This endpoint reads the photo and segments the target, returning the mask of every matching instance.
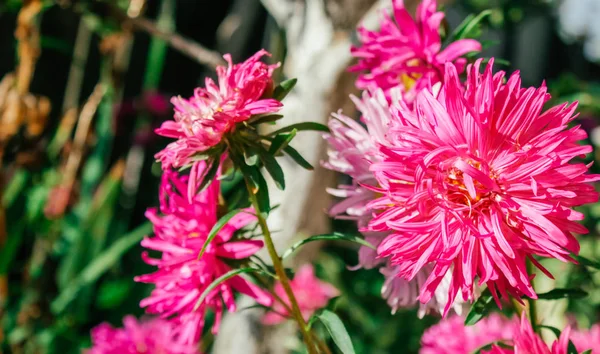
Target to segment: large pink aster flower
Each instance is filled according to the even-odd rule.
[[[404,94],[404,99],[408,102],[413,100],[417,91],[444,80],[444,63],[453,61],[461,72],[466,64],[466,59],[460,57],[467,53],[481,50],[481,46],[478,41],[471,39],[464,39],[453,42],[442,51],[439,31],[441,22],[444,18],[444,13],[436,11],[438,3],[434,0],[423,0],[418,7],[415,20],[405,8],[402,0],[393,0],[394,10],[394,20],[386,14],[382,17],[380,30],[376,32],[360,27],[358,31],[362,46],[357,48],[352,48],[352,54],[359,59],[359,63],[350,69],[354,71],[365,71],[359,77],[356,84],[358,88],[363,89],[376,87],[381,88],[387,93],[389,89],[399,86]]]
[[[572,232],[585,233],[586,229],[575,221],[584,219],[582,213],[574,211],[572,207],[597,201],[598,195],[593,186],[587,183],[600,179],[597,175],[585,175],[589,168],[583,163],[569,163],[574,158],[591,152],[591,146],[578,144],[587,135],[579,126],[568,127],[575,117],[575,105],[562,104],[543,111],[543,107],[550,97],[544,85],[539,88],[521,88],[519,73],[515,73],[504,83],[504,71],[493,75],[491,62],[483,74],[479,73],[481,59],[469,69],[465,88],[461,83],[455,66],[447,63],[445,83],[436,98],[427,89],[417,95],[414,109],[409,109],[403,104],[393,108],[395,123],[387,134],[388,143],[379,145],[381,161],[371,165],[380,187],[375,190],[383,195],[369,205],[378,211],[366,230],[391,233],[378,247],[379,256],[390,258],[391,263],[400,267],[399,276],[411,281],[428,263],[434,266],[421,290],[420,301],[427,303],[448,271],[452,274],[449,290],[449,307],[460,291],[464,300],[473,300],[475,282],[486,284],[498,302],[498,292],[502,295],[537,297],[524,264],[528,258],[545,272],[532,255],[571,261],[570,253],[578,253],[579,245]]]
[[[489,351],[482,351],[482,354],[567,354],[570,334],[570,328],[565,329],[561,334],[560,338],[553,342],[550,348],[547,345],[533,330],[531,324],[523,313],[520,323],[514,326],[513,342],[511,344],[512,348],[507,348],[496,345]]]
[[[580,354],[588,350],[592,350],[591,354],[600,354],[600,324],[596,324],[588,330],[573,330],[570,335],[570,339],[573,343]]]
[[[198,345],[192,344],[182,344],[178,342],[177,337],[176,329],[172,322],[156,318],[139,322],[132,316],[126,316],[123,320],[124,328],[115,328],[107,323],[103,323],[92,329],[91,334],[92,344],[92,348],[84,351],[87,354],[126,354],[149,353],[176,354],[192,354],[199,353]]]
[[[185,99],[178,97],[173,97],[172,102],[175,106],[174,121],[165,121],[156,133],[165,137],[177,139],[156,155],[157,159],[161,161],[164,169],[172,167],[178,168],[193,163],[193,155],[203,152],[221,142],[223,135],[235,129],[235,124],[244,121],[254,115],[277,112],[282,105],[280,101],[270,98],[264,98],[263,95],[273,88],[272,72],[280,65],[268,65],[261,62],[259,58],[270,54],[263,49],[244,62],[233,65],[229,54],[223,56],[228,63],[228,67],[217,67],[218,84],[208,77],[205,82],[205,88],[196,88],[193,98]]]
[[[325,307],[330,299],[339,295],[339,291],[330,284],[319,280],[315,275],[312,265],[308,264],[301,267],[296,274],[294,278],[290,283],[292,289],[303,317],[305,321],[308,321],[312,314],[317,310]],[[263,319],[263,323],[268,324],[276,324],[284,321],[289,314],[286,307],[279,302],[275,302],[273,306],[273,311],[266,313]],[[276,283],[274,288],[275,294],[289,306],[288,296],[280,283]]]
[[[455,316],[442,320],[437,324],[426,330],[421,339],[421,345],[420,354],[471,354],[476,350],[486,345],[500,341],[510,341],[513,337],[514,328],[517,322],[506,318],[499,314],[493,313],[472,326],[464,326],[464,318],[459,316]]]
[[[360,228],[366,226],[372,217],[372,211],[367,208],[368,203],[377,198],[377,194],[372,189],[379,184],[370,168],[372,163],[381,161],[378,151],[378,145],[386,145],[387,133],[394,124],[393,110],[383,91],[379,89],[371,92],[364,92],[361,99],[352,97],[357,108],[362,114],[361,119],[364,125],[340,113],[334,114],[328,123],[331,132],[323,135],[329,145],[327,161],[323,162],[324,167],[351,176],[352,183],[339,186],[335,189],[328,189],[328,193],[344,199],[330,209],[330,215],[337,218],[356,220]],[[391,265],[386,258],[378,256],[376,251],[368,247],[360,247],[358,254],[359,265],[355,268],[370,269],[385,264],[381,271],[385,279],[381,292],[394,313],[402,307],[412,307],[418,304],[419,290],[428,278],[431,269],[424,269],[411,282],[398,277],[400,267]],[[441,286],[430,302],[420,305],[419,317],[432,311],[439,312],[445,308],[448,300],[448,280],[445,287]],[[376,247],[390,232],[375,232],[363,231],[364,239]],[[396,103],[400,100],[400,92],[393,88],[390,93]],[[462,305],[457,302],[455,310],[460,313]]]
[[[136,281],[152,283],[156,286],[150,296],[141,302],[141,306],[146,308],[148,312],[170,319],[177,325],[179,337],[183,343],[193,343],[198,341],[204,325],[204,313],[209,309],[215,312],[216,317],[213,332],[218,330],[224,306],[230,311],[235,311],[234,291],[249,295],[259,303],[269,307],[272,301],[269,294],[257,286],[240,276],[233,277],[216,287],[206,298],[198,308],[194,309],[202,293],[215,279],[231,270],[226,260],[244,259],[256,253],[264,244],[259,240],[231,240],[235,231],[254,221],[255,217],[249,213],[239,213],[230,220],[210,243],[202,257],[198,257],[208,234],[217,221],[217,207],[219,184],[216,179],[205,191],[197,194],[190,202],[186,194],[187,184],[186,177],[179,177],[174,171],[164,171],[161,189],[161,210],[164,215],[160,216],[155,208],[148,210],[146,215],[153,224],[155,236],[142,240],[142,247],[163,253],[160,259],[150,258],[147,254],[143,254],[145,262],[158,268],[155,273],[135,277]]]

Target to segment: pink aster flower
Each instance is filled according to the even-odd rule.
[[[391,106],[381,89],[364,92],[361,99],[351,97],[362,115],[361,119],[364,126],[352,119],[339,113],[333,115],[328,124],[331,132],[323,135],[329,145],[327,161],[323,162],[324,167],[351,176],[352,184],[341,185],[336,189],[327,189],[330,194],[344,199],[331,208],[330,215],[337,218],[356,220],[359,227],[366,226],[372,217],[372,211],[367,208],[368,203],[378,197],[372,189],[379,184],[370,168],[372,163],[381,161],[378,151],[378,145],[386,144],[387,139],[386,135],[394,123]],[[388,263],[381,271],[385,278],[381,292],[394,313],[401,307],[412,307],[418,304],[419,291],[429,275],[430,270],[425,269],[411,281],[398,277],[399,268],[389,264],[385,257],[379,257],[376,251],[368,247],[360,247],[358,254],[359,264],[352,269],[362,268],[369,269]],[[430,312],[442,312],[448,300],[448,287],[441,286],[429,303],[420,305],[419,316],[421,317]],[[376,247],[389,233],[363,231],[364,239]],[[400,99],[400,93],[396,88],[389,91],[397,103]],[[458,300],[454,310],[460,313],[462,305]]]
[[[150,258],[147,254],[143,255],[145,262],[158,268],[154,273],[135,277],[136,281],[155,284],[155,288],[150,295],[139,304],[149,312],[171,320],[176,325],[180,341],[187,344],[197,342],[203,329],[205,312],[209,309],[215,312],[216,317],[212,332],[217,333],[224,306],[230,311],[236,311],[234,295],[236,291],[255,298],[258,303],[269,306],[272,301],[268,293],[241,276],[236,276],[220,284],[198,305],[202,293],[215,279],[231,270],[226,260],[235,260],[247,258],[262,248],[263,244],[261,240],[233,240],[234,232],[254,221],[255,217],[250,213],[242,212],[233,217],[221,230],[208,246],[201,258],[199,254],[207,238],[208,234],[217,221],[217,206],[219,190],[219,184],[216,179],[205,191],[199,193],[190,201],[185,193],[187,188],[187,177],[181,177],[172,171],[164,171],[160,194],[162,216],[154,209],[149,209],[146,215],[153,224],[155,236],[142,240],[142,246],[148,249],[161,252],[162,256],[158,259]]]
[[[156,318],[139,322],[132,316],[125,316],[123,320],[124,328],[115,328],[107,323],[103,323],[92,329],[91,334],[92,344],[92,348],[84,351],[87,354],[126,354],[149,353],[174,354],[192,354],[199,353],[198,346],[192,344],[188,345],[179,343],[177,337],[175,326],[171,322]]]
[[[273,88],[272,72],[280,65],[268,65],[261,62],[259,58],[270,54],[263,49],[241,64],[233,64],[229,54],[223,55],[229,67],[217,67],[218,83],[209,78],[206,79],[204,88],[197,88],[191,98],[174,97],[171,101],[175,107],[174,121],[165,121],[156,133],[165,137],[177,139],[156,155],[157,159],[161,161],[164,169],[172,167],[177,168],[188,165],[193,162],[193,155],[205,151],[221,142],[223,135],[234,130],[236,123],[246,121],[253,115],[277,112],[282,105],[278,100],[262,97]]]
[[[339,291],[330,284],[319,280],[315,275],[312,265],[308,264],[301,267],[297,272],[293,280],[290,281],[290,285],[296,298],[298,305],[305,320],[308,321],[312,314],[317,310],[326,306],[329,300],[334,297],[339,296]],[[271,325],[283,322],[289,314],[286,307],[279,302],[275,302],[272,308],[274,312],[268,312],[263,318],[263,323]],[[289,305],[288,297],[279,281],[274,288],[275,294]]]
[[[391,233],[378,247],[379,256],[389,257],[391,264],[399,266],[399,276],[411,281],[427,264],[434,267],[421,290],[420,301],[425,303],[430,300],[447,273],[451,272],[448,309],[460,291],[465,301],[474,299],[476,285],[486,284],[499,303],[499,294],[537,298],[524,263],[529,259],[549,275],[532,255],[572,261],[570,254],[579,252],[579,245],[573,234],[588,231],[576,221],[585,217],[571,207],[598,201],[598,194],[589,182],[599,180],[598,175],[586,175],[589,165],[570,161],[592,151],[591,146],[578,144],[587,135],[579,126],[569,127],[574,118],[576,105],[562,104],[543,111],[543,107],[550,97],[544,84],[539,88],[521,88],[519,73],[514,73],[504,84],[504,72],[492,73],[492,63],[480,74],[481,59],[468,70],[466,86],[462,85],[453,64],[447,63],[445,84],[436,98],[427,89],[417,94],[414,110],[402,105],[394,106],[395,123],[387,134],[388,144],[379,144],[380,160],[371,165],[380,187],[373,190],[384,195],[368,205],[378,211],[366,231]]]
[[[425,0],[418,6],[415,20],[405,8],[402,0],[393,0],[394,12],[394,19],[383,13],[380,31],[370,31],[363,27],[358,28],[359,37],[363,46],[356,48],[352,48],[352,54],[359,59],[358,64],[352,67],[351,71],[365,71],[359,77],[356,84],[358,88],[363,89],[376,87],[383,89],[387,93],[391,88],[399,86],[402,90],[406,101],[411,102],[417,92],[444,79],[444,63],[449,62],[454,62],[459,72],[463,70],[467,60],[461,57],[470,52],[481,50],[481,45],[478,41],[471,39],[464,39],[453,42],[443,50],[439,33],[440,25],[444,18],[444,13],[436,11],[438,3],[434,0]]]
[[[573,330],[570,335],[570,339],[573,343],[580,354],[588,350],[592,350],[591,354],[600,354],[600,324],[596,324],[588,330]]]
[[[510,320],[497,313],[492,313],[474,325],[470,326],[464,326],[464,318],[456,316],[441,320],[440,322],[426,330],[421,339],[421,345],[420,354],[470,354],[482,347],[489,344],[500,341],[508,341],[512,340],[514,328],[517,323],[515,320]]]
[[[531,324],[523,313],[520,323],[513,326],[514,328],[512,348],[507,348],[494,345],[490,351],[482,351],[482,354],[567,354],[570,334],[570,328],[565,329],[561,334],[560,338],[553,342],[550,348],[547,345],[533,330]]]

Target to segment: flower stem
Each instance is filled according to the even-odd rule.
[[[316,354],[317,350],[312,337],[308,329],[300,310],[296,299],[291,288],[289,280],[286,275],[281,259],[277,253],[266,221],[261,212],[256,195],[253,193],[252,188],[247,176],[244,177],[250,200],[256,212],[259,225],[262,231],[267,249],[277,276],[290,302],[291,308],[291,312],[298,325],[301,332],[309,354]]]
[[[536,301],[533,299],[528,299],[528,304],[529,316],[532,327],[534,331],[534,332],[538,332],[537,314],[537,310]],[[528,260],[526,265],[527,267],[527,272],[529,275],[534,274],[535,270],[533,265],[531,261]],[[533,281],[532,283],[532,287],[534,287]]]

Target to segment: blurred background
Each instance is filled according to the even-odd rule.
[[[76,353],[90,344],[89,330],[105,320],[119,327],[125,314],[143,315],[138,303],[151,290],[147,285],[132,282],[132,277],[150,271],[141,260],[140,239],[152,231],[143,214],[146,208],[156,205],[159,169],[152,156],[168,142],[153,134],[153,129],[172,115],[170,96],[191,96],[194,88],[203,85],[204,77],[211,76],[223,53],[232,53],[234,62],[243,60],[262,47],[274,54],[270,60],[283,62],[278,78],[298,77],[298,86],[284,102],[287,124],[307,120],[325,122],[330,112],[342,108],[347,115],[356,115],[348,94],[358,94],[353,85],[356,76],[345,71],[353,62],[348,49],[356,40],[355,28],[359,22],[375,28],[379,9],[391,8],[390,0],[78,0],[0,0],[0,277],[0,348],[2,353]],[[459,0],[443,2],[450,31],[468,16],[490,8],[491,13],[483,22],[481,39],[487,47],[482,56],[504,58],[509,64],[496,67],[510,72],[519,69],[526,85],[539,85],[545,80],[556,102],[579,100],[581,114],[577,123],[585,127],[594,146],[600,146],[600,69],[600,0]],[[429,316],[419,321],[414,310],[402,310],[393,315],[380,294],[383,278],[377,270],[349,270],[357,261],[356,248],[335,243],[316,245],[299,253],[289,266],[314,261],[319,276],[335,285],[344,294],[333,305],[348,327],[357,353],[417,353],[422,332],[439,319]],[[287,167],[288,190],[273,192],[273,204],[282,204],[269,219],[279,246],[284,247],[299,238],[332,230],[356,230],[351,223],[330,220],[324,212],[333,201],[323,190],[344,179],[318,167],[313,173],[299,170],[290,163]],[[292,328],[261,328],[259,314],[250,309],[225,318],[220,338],[205,337],[204,349],[219,353],[288,353],[296,346]],[[584,328],[597,321],[600,293],[592,290],[599,276],[582,268],[549,262],[545,265],[559,275],[555,283],[542,277],[536,279],[539,292],[556,286],[583,286],[592,296],[574,303],[552,302],[545,311],[561,326],[562,313]],[[326,149],[319,134],[309,133],[294,140],[299,151],[316,167],[324,156]],[[582,254],[596,259],[600,204],[585,208],[590,235],[582,236]],[[231,182],[222,187],[227,200],[243,199],[242,188]],[[405,0],[413,10],[419,1]],[[596,161],[600,149],[586,159]]]

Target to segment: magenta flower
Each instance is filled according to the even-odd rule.
[[[177,139],[156,155],[157,159],[161,161],[163,169],[173,167],[177,168],[191,164],[194,160],[194,155],[205,151],[221,142],[223,135],[234,130],[236,124],[247,120],[253,115],[277,112],[282,105],[278,100],[262,97],[273,89],[272,73],[280,64],[268,65],[261,62],[259,58],[270,54],[263,49],[244,62],[233,65],[229,53],[223,56],[228,63],[228,67],[217,67],[218,84],[208,77],[205,82],[205,88],[197,88],[191,98],[174,97],[171,101],[175,107],[174,121],[165,121],[156,133],[165,137]]]
[[[91,330],[92,348],[84,351],[87,354],[126,354],[149,353],[174,354],[194,354],[199,353],[198,345],[189,345],[178,342],[175,326],[169,321],[156,318],[145,321],[139,322],[132,316],[126,316],[123,320],[124,328],[115,328],[107,323],[102,323]]]
[[[553,342],[550,349],[546,344],[533,330],[530,322],[526,319],[525,314],[523,314],[520,322],[513,326],[513,339],[512,348],[507,348],[494,345],[490,351],[482,351],[482,354],[568,354],[568,348],[570,332],[570,328],[565,329],[561,334],[560,338]]]
[[[380,161],[371,165],[380,187],[371,189],[383,195],[368,205],[378,212],[364,231],[392,233],[378,246],[379,257],[389,257],[391,264],[399,267],[398,276],[411,280],[428,265],[434,266],[421,290],[420,301],[425,303],[430,300],[447,273],[451,272],[447,310],[460,292],[465,301],[474,299],[475,286],[486,284],[499,304],[499,295],[527,296],[537,298],[525,266],[527,258],[549,275],[533,256],[549,257],[572,262],[570,254],[579,252],[579,244],[572,233],[586,233],[586,229],[576,222],[585,216],[571,207],[597,201],[598,194],[590,183],[599,179],[599,175],[586,175],[589,165],[569,161],[592,151],[591,146],[578,144],[587,135],[579,126],[568,127],[575,117],[575,105],[562,104],[543,111],[543,107],[550,97],[544,85],[539,88],[521,88],[519,74],[515,73],[504,83],[504,71],[493,75],[491,62],[483,74],[479,73],[481,59],[469,69],[465,88],[460,82],[456,68],[447,63],[445,83],[436,99],[427,89],[417,95],[414,111],[401,104],[394,110],[395,122],[387,134],[388,143],[379,145]]]
[[[500,341],[510,341],[513,337],[514,328],[518,323],[514,320],[510,320],[497,313],[493,313],[484,318],[473,326],[465,326],[463,317],[455,316],[446,319],[442,319],[440,322],[426,330],[421,339],[421,345],[420,354],[469,354],[473,353],[478,349],[489,344]]]
[[[247,258],[262,248],[263,244],[261,240],[233,240],[234,232],[256,220],[253,214],[243,212],[236,215],[221,230],[208,246],[201,258],[199,254],[207,238],[209,232],[217,221],[217,206],[219,190],[219,183],[216,179],[205,191],[198,193],[191,201],[186,197],[187,177],[179,177],[174,171],[164,171],[160,192],[162,217],[155,209],[149,209],[146,215],[153,224],[155,236],[142,240],[142,247],[163,253],[160,259],[150,258],[147,254],[143,255],[145,262],[158,268],[154,273],[135,277],[136,281],[155,284],[155,288],[149,296],[139,304],[149,312],[171,320],[177,327],[179,338],[183,343],[190,344],[198,341],[204,325],[204,314],[209,309],[215,312],[216,317],[212,332],[217,333],[224,306],[230,311],[235,311],[234,291],[239,292],[255,298],[258,303],[268,306],[273,302],[268,293],[241,276],[235,276],[217,286],[195,310],[202,293],[215,279],[231,270],[226,260],[235,260]]]
[[[308,264],[301,267],[297,272],[294,278],[290,283],[292,289],[303,317],[305,321],[308,321],[312,314],[317,310],[325,307],[330,299],[339,295],[339,291],[330,284],[319,280],[314,274],[314,270],[312,265]],[[271,325],[283,322],[289,315],[287,308],[279,302],[274,302],[272,312],[268,312],[263,318],[263,323]],[[278,282],[274,288],[275,294],[289,306],[289,300],[282,285]]]
[[[588,330],[573,330],[570,335],[570,339],[573,343],[580,354],[588,350],[592,350],[591,354],[600,354],[600,324],[596,324]]]
[[[442,50],[440,35],[440,24],[444,18],[444,12],[436,12],[437,4],[436,0],[425,0],[418,6],[415,20],[405,8],[402,0],[393,0],[394,12],[394,20],[386,14],[382,14],[381,27],[378,32],[368,30],[361,26],[358,31],[362,47],[352,48],[352,54],[359,59],[358,64],[352,67],[351,71],[364,71],[359,77],[356,84],[359,89],[374,88],[382,88],[387,94],[392,87],[400,87],[407,102],[412,102],[417,92],[444,80],[444,63],[454,61],[460,73],[464,68],[467,59],[461,57],[470,52],[481,50],[481,45],[478,41],[471,39],[463,39],[455,41]]]
[[[381,161],[378,151],[378,145],[386,145],[387,133],[394,123],[394,117],[392,113],[396,108],[391,107],[382,90],[378,89],[371,92],[364,92],[361,99],[351,97],[362,115],[361,119],[365,126],[340,113],[333,115],[328,124],[331,132],[323,135],[329,145],[328,154],[329,159],[322,164],[326,168],[349,175],[352,179],[352,184],[341,185],[336,189],[327,189],[330,194],[344,199],[331,208],[330,215],[337,218],[356,220],[360,228],[366,226],[372,217],[372,211],[367,208],[367,204],[378,197],[374,189],[378,184],[374,174],[370,169],[372,163]],[[381,271],[385,278],[382,294],[394,313],[401,307],[412,307],[418,304],[419,289],[422,287],[430,273],[430,269],[421,271],[411,282],[398,277],[399,267],[387,264]],[[368,247],[360,247],[358,254],[359,264],[352,269],[362,268],[370,269],[389,262],[386,258],[378,256],[376,251]],[[429,303],[420,305],[419,317],[432,311],[439,312],[444,309],[448,301],[448,287],[441,286]],[[364,239],[376,247],[390,232],[375,232],[363,231]],[[398,89],[392,89],[390,93],[396,102],[401,98]],[[458,300],[454,309],[460,314],[462,305]]]

